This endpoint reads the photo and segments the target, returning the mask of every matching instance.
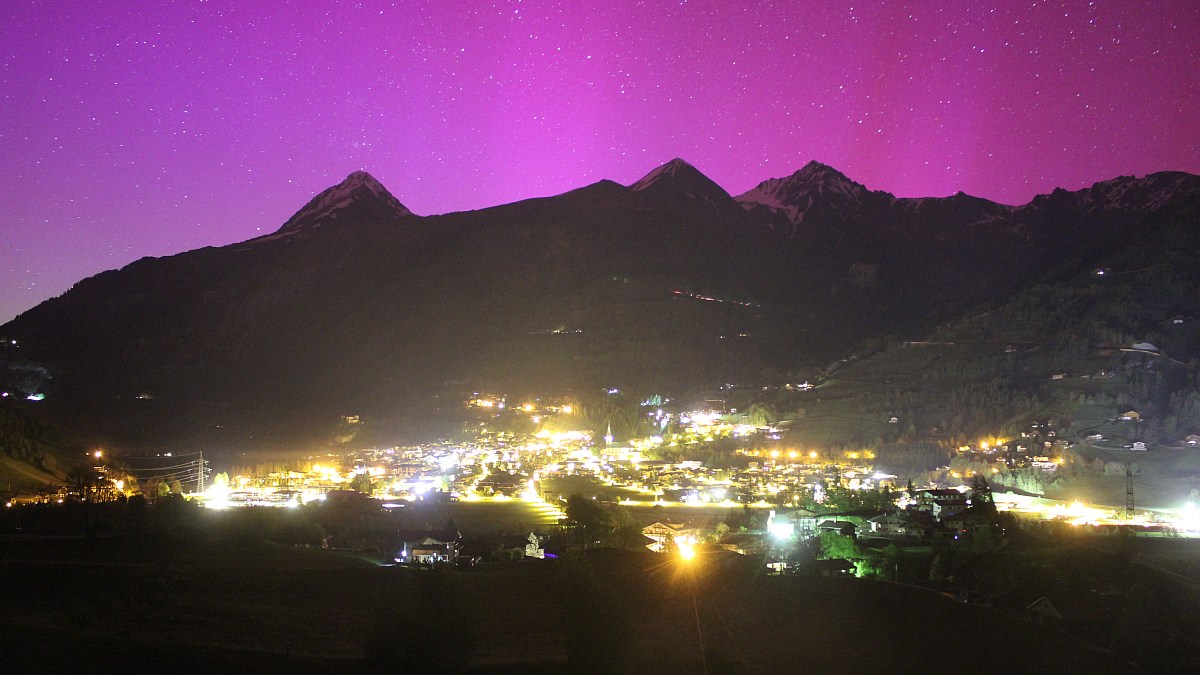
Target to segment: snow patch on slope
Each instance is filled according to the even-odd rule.
[[[326,223],[338,220],[344,210],[362,202],[373,216],[388,219],[412,215],[411,211],[402,204],[378,181],[366,171],[355,171],[340,183],[321,192],[295,214],[277,232],[252,240],[256,242],[271,241],[289,237],[301,232],[314,230]]]
[[[675,158],[664,164],[658,167],[636,182],[629,186],[632,191],[638,192],[646,190],[657,183],[664,178],[673,177],[681,173],[690,171],[694,172],[698,171],[685,161],[679,158]]]

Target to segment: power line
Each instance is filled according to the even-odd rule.
[[[125,470],[133,472],[140,471],[163,471],[196,466],[199,462],[194,460],[187,462],[173,465],[149,467],[123,467]]]
[[[206,474],[209,470],[201,452],[196,452],[181,456],[180,458],[194,455],[195,459],[167,465],[151,466],[125,466],[121,469],[132,475],[140,481],[147,481],[158,480],[166,482],[172,482],[177,480],[181,482],[196,482],[197,492],[203,492]],[[162,460],[164,457],[135,457],[121,459],[152,460]],[[173,456],[171,459],[180,459]]]
[[[195,456],[200,458],[203,452],[197,451],[197,452],[178,454],[172,454],[149,456],[124,455],[119,458],[123,461],[156,461],[168,459],[172,460]]]

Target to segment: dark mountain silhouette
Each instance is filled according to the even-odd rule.
[[[41,406],[72,429],[121,441],[152,443],[193,439],[237,443],[319,438],[342,413],[387,416],[428,404],[448,381],[542,390],[611,386],[675,391],[755,378],[766,368],[782,371],[831,359],[861,340],[881,335],[914,336],[980,302],[1002,298],[1034,282],[1100,263],[1114,246],[1197,204],[1200,178],[1179,172],[1111,180],[1077,192],[1058,191],[1013,208],[961,194],[946,198],[902,199],[864,187],[816,161],[787,178],[769,180],[735,199],[688,163],[674,159],[628,187],[606,180],[560,195],[470,212],[416,217],[364,171],[321,193],[273,234],[238,244],[143,260],[94,276],[0,327],[0,335],[19,344],[0,355],[8,389],[46,394]]]

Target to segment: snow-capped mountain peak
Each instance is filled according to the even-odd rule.
[[[843,173],[832,167],[816,160],[810,160],[806,165],[792,175],[792,179],[797,179],[802,178],[810,180],[849,180]]]
[[[761,206],[785,212],[789,220],[795,223],[803,222],[805,213],[817,199],[832,200],[844,206],[860,201],[863,195],[870,194],[865,187],[851,180],[839,171],[814,159],[790,176],[765,180],[754,188],[736,197],[745,209],[753,209]]]
[[[360,170],[350,173],[344,181],[335,187],[340,191],[344,193],[351,192],[360,187],[364,187],[377,195],[383,195],[392,196],[381,183],[366,171]]]
[[[317,228],[326,223],[349,219],[379,221],[388,221],[411,215],[411,211],[400,202],[376,179],[367,172],[359,170],[351,173],[342,182],[321,192],[295,214],[274,234],[261,239],[271,239]]]
[[[666,198],[671,199],[684,198],[684,203],[693,204],[701,203],[715,207],[728,203],[731,198],[725,190],[689,163],[679,158],[675,158],[655,169],[628,187],[630,191],[643,194],[652,199]]]
[[[656,168],[628,187],[633,191],[638,192],[643,191],[657,184],[664,179],[688,177],[692,174],[703,175],[689,163],[679,158],[675,158]]]

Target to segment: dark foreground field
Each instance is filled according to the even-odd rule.
[[[3,540],[0,550],[0,642],[5,672],[76,670],[88,672],[145,669],[173,672],[398,672],[460,668],[475,672],[675,672],[746,673],[922,671],[949,667],[988,672],[1108,672],[1128,670],[1128,665],[1046,627],[954,601],[923,589],[843,578],[761,576],[753,559],[709,553],[688,566],[675,558],[605,549],[558,560],[485,565],[471,571],[437,572],[392,568],[343,554],[262,544],[197,543],[160,534],[108,539]]]

